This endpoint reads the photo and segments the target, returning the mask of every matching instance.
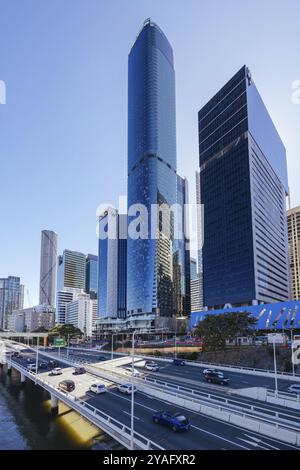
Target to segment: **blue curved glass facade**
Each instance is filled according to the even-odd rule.
[[[300,329],[300,301],[287,301],[289,302],[284,302],[252,306],[248,306],[243,308],[229,308],[217,310],[196,312],[192,312],[190,322],[190,328],[192,329],[196,327],[198,323],[204,319],[206,315],[216,315],[221,314],[246,311],[250,313],[253,317],[257,319],[257,324],[255,325],[255,329],[260,330],[268,330],[273,331],[287,329]]]
[[[176,203],[176,187],[177,183],[176,166],[175,82],[172,48],[164,34],[155,24],[148,20],[139,34],[129,54],[128,71],[128,209],[134,204],[144,204],[148,211],[148,239],[132,239],[128,236],[127,253],[127,314],[156,313],[162,316],[170,316],[174,314],[172,259],[174,250],[173,233],[167,238],[159,229],[159,223],[157,219],[157,228],[159,235],[157,239],[151,239],[151,204],[164,204],[170,206]],[[128,225],[136,218],[128,214]]]

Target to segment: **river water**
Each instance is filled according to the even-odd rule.
[[[99,430],[91,426],[74,412],[68,409],[63,404],[59,409],[59,413],[56,417],[51,416],[50,409],[50,401],[47,392],[43,390],[32,382],[28,380],[25,386],[21,386],[19,373],[13,369],[9,376],[5,367],[0,367],[0,449],[13,450],[36,449],[65,449],[69,450],[76,449],[91,449],[95,443],[95,438],[99,437]]]

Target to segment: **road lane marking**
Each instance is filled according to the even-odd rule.
[[[236,446],[240,447],[246,450],[250,450],[250,448],[244,446],[228,439],[218,435],[211,432],[198,427],[194,425],[191,425],[191,428],[194,428],[200,431],[215,437],[219,439],[221,439]]]
[[[265,445],[267,445],[276,450],[281,450],[277,447],[273,446],[270,444],[266,442],[262,441],[262,440],[255,437],[247,434],[245,433],[244,435],[249,438],[259,443],[261,443]]]

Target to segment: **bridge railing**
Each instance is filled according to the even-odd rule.
[[[131,428],[107,414],[101,410],[81,399],[77,399],[73,394],[63,392],[57,387],[45,379],[36,374],[14,360],[9,360],[7,365],[10,365],[31,379],[48,391],[50,394],[54,394],[57,398],[92,422],[108,434],[126,447],[131,449]],[[163,450],[163,448],[151,440],[134,430],[133,439],[134,449],[140,449]]]

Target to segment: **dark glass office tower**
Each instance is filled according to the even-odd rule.
[[[99,217],[99,233],[106,233],[109,235],[104,238],[99,237],[98,266],[99,277],[98,278],[98,315],[100,319],[126,319],[126,286],[127,264],[127,216],[123,214],[118,214],[117,210],[109,206]]]
[[[283,144],[253,81],[248,68],[244,66],[199,112],[198,119],[199,127],[200,181],[201,202],[204,206],[204,235],[203,258],[204,284],[204,305],[211,308],[222,307],[227,303],[237,306],[260,302],[272,302],[288,300],[290,289],[289,284],[286,209],[286,197],[288,190],[286,152]]]
[[[187,227],[188,221],[187,206],[188,202],[188,183],[186,178],[183,178],[177,175],[177,193],[178,215],[178,236],[174,243],[173,266],[174,296],[174,306],[178,316],[189,316],[191,311],[191,290],[190,286],[191,276],[191,267],[190,252],[186,245],[189,243]]]
[[[86,258],[86,283],[85,292],[89,294],[91,299],[97,299],[98,279],[98,258],[96,255],[88,254]]]
[[[174,304],[172,257],[174,252],[174,229],[172,215],[170,216],[171,234],[166,234],[161,226],[161,216],[156,218],[156,239],[151,239],[151,204],[164,204],[169,207],[176,203],[176,135],[175,112],[175,76],[172,49],[165,35],[156,24],[147,19],[129,54],[128,75],[128,211],[133,204],[144,204],[148,211],[148,239],[136,239],[128,238],[127,251],[127,310],[129,315],[150,314],[166,317],[174,315],[176,311]],[[128,218],[129,226],[134,218],[129,211]],[[163,216],[168,217],[164,212]]]

